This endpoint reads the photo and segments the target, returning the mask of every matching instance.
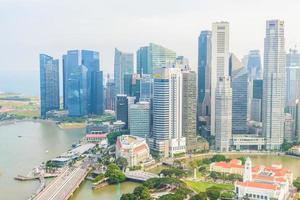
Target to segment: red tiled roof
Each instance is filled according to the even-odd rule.
[[[239,182],[236,184],[241,186],[248,187],[259,188],[263,189],[274,190],[274,191],[279,189],[279,187],[275,185],[271,184],[261,183],[256,182],[252,182],[246,181],[248,182]]]
[[[222,162],[219,162],[215,163],[215,166],[225,168],[241,168],[239,169],[245,168],[243,167],[245,166],[231,163]]]
[[[98,138],[102,139],[107,137],[107,134],[88,134],[87,133],[86,138]]]

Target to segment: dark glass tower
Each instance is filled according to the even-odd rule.
[[[45,117],[47,112],[53,110],[59,110],[60,105],[59,102],[59,61],[57,60],[53,60],[53,58],[49,56],[44,54],[40,54],[40,93],[41,117]]]

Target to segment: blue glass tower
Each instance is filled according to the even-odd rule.
[[[144,73],[145,74],[149,73],[148,62],[149,58],[148,57],[148,47],[146,46],[147,47],[142,47],[138,49],[137,54],[137,73],[141,75]]]
[[[200,115],[203,116],[208,116],[210,112],[210,84],[211,52],[211,38],[212,34],[211,31],[202,31],[198,39],[198,102],[200,109]]]
[[[68,99],[68,108],[69,116],[72,117],[79,117],[87,115],[88,98],[87,83],[88,85],[87,78],[87,69],[84,65],[80,65],[76,67],[75,67],[69,75],[67,83],[68,93],[67,95]]]
[[[45,117],[47,112],[53,110],[59,110],[59,61],[57,60],[53,60],[53,58],[49,56],[44,54],[40,54],[40,93],[41,117]]]
[[[87,83],[86,85],[87,97],[86,102],[87,100],[86,112],[83,113],[99,115],[103,113],[104,107],[103,108],[104,103],[103,92],[103,74],[100,68],[99,53],[94,51],[86,50],[78,51],[80,50],[72,50],[67,52],[67,54],[63,56],[63,66],[64,98],[64,109],[68,109],[69,103],[68,98],[69,91],[68,81],[70,78],[70,76],[78,66],[82,65],[86,67],[87,71],[87,75],[86,79]]]

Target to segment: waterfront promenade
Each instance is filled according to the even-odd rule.
[[[43,190],[37,195],[32,199],[36,200],[65,200],[70,198],[75,191],[77,189],[88,173],[90,169],[88,164],[86,162],[82,162],[76,166],[71,167],[67,167],[62,173],[47,185],[44,190]]]

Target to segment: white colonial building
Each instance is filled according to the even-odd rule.
[[[288,199],[289,195],[289,188],[293,178],[291,172],[287,169],[280,166],[274,165],[268,167],[264,167],[252,168],[252,163],[250,159],[251,158],[247,158],[244,168],[243,182],[235,182],[235,192],[238,199],[243,199],[245,196],[252,200],[257,200],[262,199],[266,200],[273,199],[284,200]]]

